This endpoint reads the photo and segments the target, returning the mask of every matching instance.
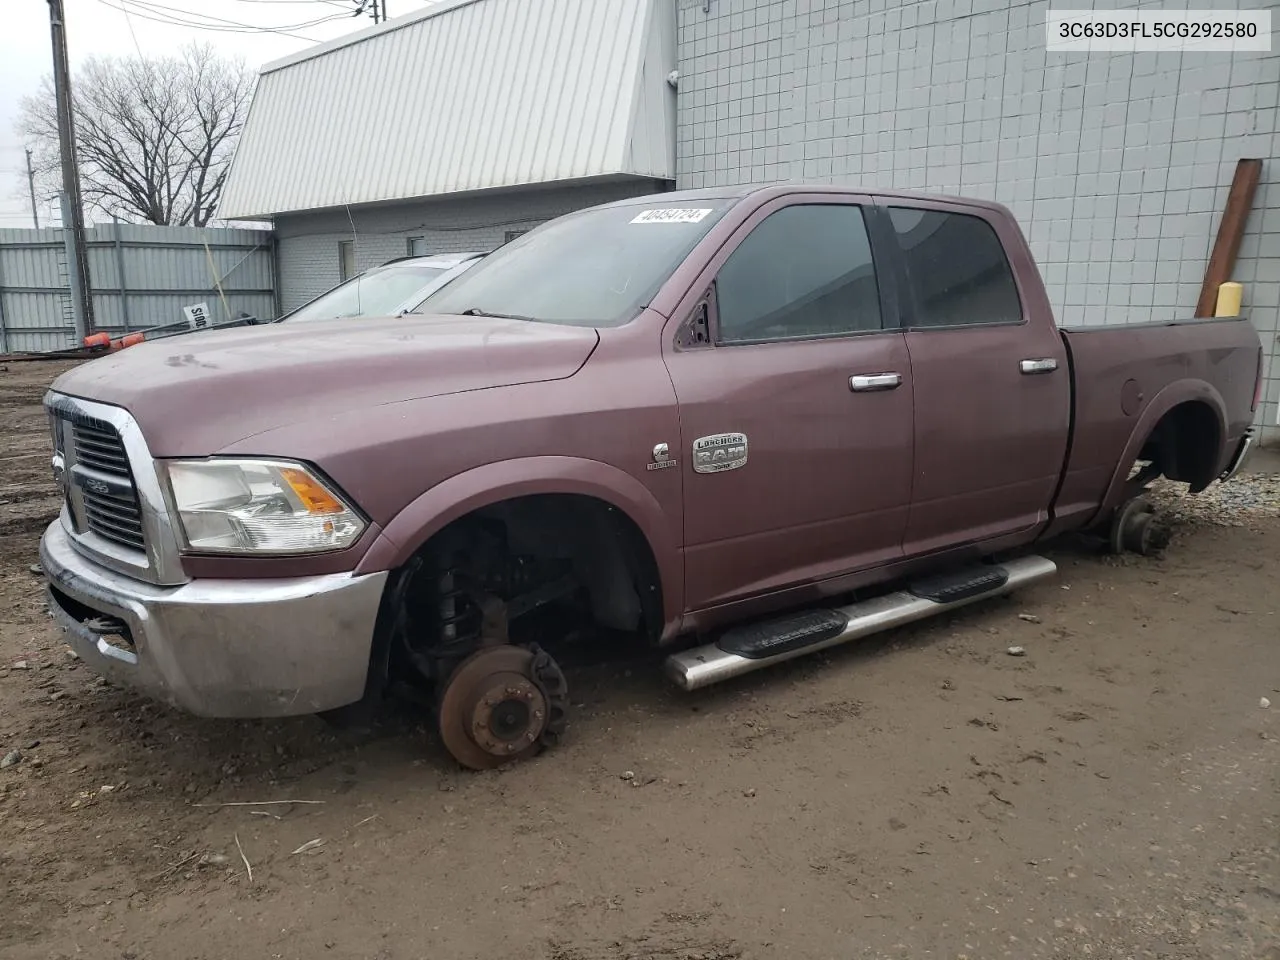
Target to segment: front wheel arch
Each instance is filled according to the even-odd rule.
[[[565,495],[590,497],[619,512],[639,533],[656,569],[660,589],[661,639],[669,639],[678,629],[683,602],[683,560],[672,530],[681,530],[682,518],[665,511],[652,492],[631,475],[604,462],[570,457],[532,457],[487,464],[451,477],[418,496],[385,525],[381,534],[358,565],[356,574],[398,569],[415,556],[432,537],[465,516],[500,503],[538,495]]]

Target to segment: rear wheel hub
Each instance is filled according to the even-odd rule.
[[[1168,527],[1160,522],[1151,503],[1143,498],[1136,498],[1125,503],[1117,510],[1112,522],[1109,540],[1111,551],[1118,554],[1129,550],[1145,556],[1154,556],[1162,552],[1169,543],[1171,532]]]

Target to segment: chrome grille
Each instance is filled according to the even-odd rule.
[[[73,474],[77,474],[76,485],[79,489],[84,526],[98,536],[130,549],[145,550],[141,508],[124,445],[116,428],[109,424],[78,416],[70,421],[74,460]],[[77,468],[83,468],[118,480],[113,485]]]
[[[177,585],[187,582],[154,460],[136,420],[123,408],[50,391],[43,402],[52,420],[54,453],[52,463],[54,475],[66,495],[61,520],[74,548],[95,563],[117,573],[156,585]]]
[[[84,513],[87,527],[100,536],[140,551],[145,548],[141,517],[136,498],[117,498],[107,494],[96,494],[85,490],[83,498]]]
[[[76,461],[87,467],[115,476],[131,479],[127,455],[118,432],[112,426],[87,420],[73,421],[72,437],[75,448]]]

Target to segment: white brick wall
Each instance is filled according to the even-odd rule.
[[[1280,303],[1280,47],[1269,54],[1047,54],[1044,0],[709,0],[679,0],[678,188],[790,179],[855,183],[998,199],[1011,207],[1027,232],[1061,323],[1079,325],[1191,317],[1237,159],[1264,158],[1263,175],[1233,278],[1245,284],[1245,303],[1267,350],[1268,381],[1261,421],[1275,426],[1280,405],[1280,361],[1276,361]],[[1097,8],[1273,8],[1269,0],[1162,0],[1158,3],[1097,3]],[[1088,8],[1088,1],[1074,0],[1063,8]]]
[[[279,216],[274,223],[278,238],[280,295],[283,311],[292,310],[339,283],[339,242],[355,238],[358,271],[407,255],[409,237],[424,237],[428,253],[487,251],[503,243],[507,231],[528,230],[542,222],[584,207],[667,189],[666,183],[633,179],[625,182],[541,189],[449,199],[426,200],[365,207],[342,210]]]

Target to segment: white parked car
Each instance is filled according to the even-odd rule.
[[[397,316],[414,311],[428,297],[483,258],[484,253],[458,253],[403,258],[370,269],[344,282],[283,317],[279,321],[321,320],[364,316],[371,317]]]

